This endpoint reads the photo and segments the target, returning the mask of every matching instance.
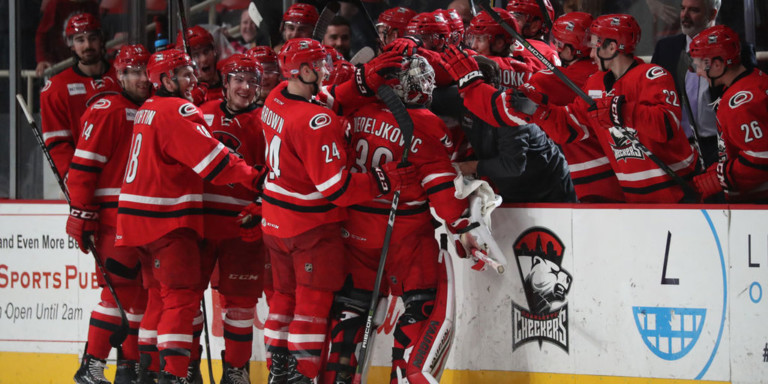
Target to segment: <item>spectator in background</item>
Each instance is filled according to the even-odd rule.
[[[35,44],[37,64],[36,71],[38,75],[42,75],[43,71],[58,62],[69,58],[72,54],[70,49],[64,40],[64,26],[67,19],[73,14],[86,12],[95,15],[99,14],[99,3],[95,0],[50,0],[43,2],[41,9],[43,14],[36,33]]]
[[[349,21],[342,16],[336,15],[331,21],[325,32],[322,43],[332,47],[335,49],[348,60],[350,59],[350,39],[351,29]]]
[[[651,62],[660,65],[672,74],[683,111],[681,124],[690,141],[697,137],[704,163],[706,167],[718,160],[718,139],[715,112],[709,90],[707,79],[698,77],[695,73],[688,70],[689,66],[688,47],[692,39],[709,26],[713,26],[721,4],[721,0],[682,0],[680,10],[680,22],[682,33],[661,39],[656,45]]]
[[[258,27],[251,18],[247,9],[246,9],[241,12],[240,19],[240,37],[232,40],[230,43],[235,51],[239,53],[245,53],[247,50],[256,46],[256,41],[259,35],[259,31]]]

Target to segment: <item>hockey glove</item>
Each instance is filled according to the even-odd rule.
[[[237,221],[239,224],[239,235],[244,242],[254,242],[258,240],[262,237],[262,232],[260,227],[261,219],[262,207],[259,202],[253,202],[246,207],[237,215]]]
[[[398,38],[386,46],[384,48],[384,52],[389,52],[391,51],[403,56],[408,56],[412,55],[416,52],[418,48],[423,47],[423,42],[420,38],[413,36],[407,36]]]
[[[516,98],[513,94],[507,92],[506,101],[510,106],[512,108],[533,117],[535,122],[546,120],[549,115],[550,111],[548,104],[549,95],[539,92],[532,84],[526,83],[519,89],[522,95],[533,103],[539,105],[535,108],[528,103],[521,102],[520,98]]]
[[[74,207],[70,207],[70,214],[66,224],[66,233],[76,241],[81,251],[85,253],[89,253],[89,249],[94,243],[99,224],[98,220],[99,218],[97,207],[80,208]]]
[[[202,104],[206,101],[206,96],[209,88],[207,83],[199,82],[190,92],[192,97],[192,101],[196,106],[200,106]]]
[[[389,162],[378,167],[374,167],[371,171],[375,181],[379,192],[378,196],[384,195],[397,190],[402,190],[415,185],[420,185],[421,181],[421,177],[415,166],[411,165],[400,167],[398,162]]]
[[[387,77],[393,75],[402,70],[403,66],[402,56],[395,52],[386,52],[375,58],[363,65],[356,68],[354,79],[359,93],[363,96],[370,97],[375,95],[375,91],[382,85],[387,83]],[[394,78],[392,81],[396,81]]]
[[[442,59],[448,72],[451,76],[458,84],[459,92],[462,93],[474,86],[483,83],[483,77],[475,60],[464,52],[454,46],[450,46],[442,53]]]
[[[253,166],[255,172],[254,177],[251,182],[251,185],[245,185],[250,189],[260,194],[262,193],[263,189],[263,185],[266,178],[269,172],[269,170],[266,166],[257,164]]]
[[[710,197],[727,189],[727,185],[725,182],[723,175],[724,163],[719,162],[712,165],[703,173],[693,177],[693,183],[694,187],[701,196],[702,201]]]
[[[599,126],[603,128],[620,127],[626,127],[624,118],[625,114],[625,97],[622,95],[619,96],[609,97],[595,100],[596,104],[596,109],[592,113],[593,118]]]

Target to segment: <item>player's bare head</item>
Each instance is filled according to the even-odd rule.
[[[150,55],[143,45],[139,44],[133,45],[123,45],[117,54],[113,64],[122,87],[129,96],[136,101],[142,101],[149,97],[151,85],[147,73],[147,65]]]
[[[713,84],[720,85],[718,81],[724,76],[729,68],[735,68],[740,66],[740,57],[741,47],[738,34],[732,29],[723,25],[719,25],[707,29],[698,34],[691,42],[689,48],[689,54],[692,59],[692,66],[696,73],[700,76],[708,78]]]
[[[435,87],[435,73],[433,68],[425,58],[419,55],[405,56],[403,68],[397,75],[398,83],[393,86],[395,93],[402,99],[405,104],[416,105],[426,105],[430,103],[432,98],[432,93]]]
[[[308,38],[312,37],[312,33],[319,16],[316,8],[312,4],[298,3],[290,6],[283,16],[281,27],[281,31],[283,35],[283,39],[287,41],[294,38]]]
[[[681,29],[683,33],[692,38],[708,27],[714,25],[715,18],[720,8],[721,0],[681,0],[680,17]]]
[[[464,42],[466,46],[474,50],[479,54],[489,56],[507,56],[510,45],[514,42],[514,38],[504,30],[502,26],[493,19],[487,12],[483,11],[473,18],[467,30],[464,35]],[[512,17],[510,13],[501,8],[493,8],[502,19],[519,33],[520,28],[516,20]]]
[[[258,35],[258,27],[251,18],[249,14],[247,9],[241,13],[240,24],[240,32],[241,36],[246,43],[253,43],[256,39]]]
[[[329,56],[320,42],[306,38],[299,38],[290,40],[284,44],[281,51],[278,56],[280,67],[284,78],[292,82],[298,81],[303,84],[311,86],[313,90],[313,95],[317,93],[323,81],[328,78],[332,69],[332,60]]]
[[[409,22],[417,13],[410,9],[403,7],[396,7],[385,10],[379,15],[376,26],[379,37],[385,46],[387,45],[396,39],[405,36],[407,26]]]
[[[64,36],[67,43],[70,47],[77,60],[86,65],[91,65],[97,63],[103,59],[104,47],[104,40],[100,23],[97,17],[89,13],[77,13],[68,18],[65,25]]]
[[[552,32],[552,39],[558,53],[563,62],[568,63],[579,58],[589,57],[591,49],[586,38],[587,32],[594,18],[590,14],[583,12],[570,12],[560,17],[553,23]]]
[[[235,111],[243,110],[253,104],[259,91],[261,80],[261,66],[254,59],[242,54],[235,54],[219,62],[218,66],[224,83],[226,99],[228,108]]]
[[[188,54],[175,49],[169,49],[153,54],[150,58],[147,67],[149,78],[158,93],[163,92],[176,96],[192,100],[191,90],[196,86],[197,82],[194,63]]]
[[[542,12],[537,0],[513,0],[508,3],[506,8],[517,21],[520,25],[521,31],[521,35],[527,39],[540,37],[546,34],[549,30],[544,21],[544,15]],[[554,21],[555,17],[555,12],[550,0],[543,0],[547,14],[550,20]]]
[[[406,27],[406,35],[418,37],[423,42],[424,48],[437,52],[443,51],[447,40],[450,34],[450,29],[445,18],[440,11],[420,13],[411,19]]]
[[[262,77],[260,91],[258,96],[259,100],[264,100],[268,94],[280,81],[280,71],[277,54],[268,46],[257,46],[247,51],[246,55],[252,58],[259,63],[262,69]]]
[[[201,26],[194,26],[185,30],[190,55],[197,65],[199,72],[199,76],[201,81],[213,84],[217,82],[216,64],[218,55],[215,49],[214,43],[214,39],[211,33]],[[183,42],[181,32],[178,33],[176,43],[176,49],[183,50]]]
[[[620,53],[629,56],[633,55],[636,45],[640,41],[641,31],[640,27],[636,21],[632,16],[625,14],[610,14],[601,16],[595,19],[590,26],[587,36],[591,50],[590,56],[597,62],[602,71],[608,70],[611,64]]]

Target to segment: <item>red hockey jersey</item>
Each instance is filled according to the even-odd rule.
[[[395,242],[406,235],[431,224],[430,205],[434,208],[438,216],[448,223],[456,221],[468,206],[466,200],[459,200],[454,197],[455,189],[453,181],[457,174],[451,163],[452,145],[446,145],[450,135],[441,119],[425,108],[408,108],[409,114],[414,124],[414,132],[408,161],[416,165],[422,179],[421,187],[414,187],[401,191],[397,214],[397,219],[392,238]],[[404,149],[404,142],[398,123],[383,103],[377,101],[359,109],[350,117],[353,123],[351,139],[355,157],[354,172],[365,173],[371,168],[390,161],[401,161]],[[365,248],[381,248],[391,205],[391,199],[381,198],[349,207],[349,217],[343,226],[349,234],[349,240]]]
[[[609,160],[603,151],[595,135],[591,135],[580,141],[555,141],[560,145],[568,163],[571,176],[577,196],[582,202],[605,201],[624,201],[624,196]],[[577,97],[576,93],[551,71],[543,70],[533,75],[529,83],[546,94],[549,98],[548,103],[552,105],[564,106],[570,103]],[[597,72],[597,67],[590,59],[584,59],[573,62],[566,67],[561,67],[561,71],[579,87],[584,85],[588,77]],[[551,135],[551,137],[562,140],[563,136]],[[543,127],[546,133],[547,124]]]
[[[225,145],[230,151],[250,164],[264,164],[265,150],[264,138],[260,121],[261,109],[255,105],[243,111],[233,114],[226,109],[226,101],[217,100],[204,103],[200,108],[211,135]],[[245,206],[251,203],[257,197],[256,193],[240,185],[217,185],[208,182],[204,184],[203,204],[205,212],[204,224],[206,239],[221,239],[238,237],[238,224],[235,219]]]
[[[45,144],[58,170],[62,177],[67,173],[81,132],[80,119],[90,104],[106,94],[116,94],[122,91],[113,68],[109,67],[108,71],[103,76],[91,77],[81,72],[75,64],[48,80],[41,91],[40,99],[41,107],[42,133]]]
[[[323,224],[343,221],[346,217],[346,210],[338,207],[350,205],[373,199],[379,193],[370,175],[349,172],[345,150],[344,130],[337,117],[330,109],[313,103],[301,97],[287,93],[287,82],[283,82],[271,91],[266,100],[262,112],[261,119],[267,147],[267,164],[270,172],[265,181],[263,196],[263,212],[262,229],[264,233],[282,238],[292,237]],[[330,100],[336,104],[340,100]]]
[[[725,152],[723,163],[723,180],[728,190],[727,194],[729,201],[738,202],[768,201],[768,139],[765,135],[768,130],[768,75],[761,71],[755,69],[746,72],[738,77],[724,93],[720,100],[717,110],[717,119]]]
[[[132,135],[134,118],[140,106],[120,94],[106,96],[92,104],[81,118],[82,131],[73,156],[67,181],[72,206],[81,207],[98,206],[100,213],[100,224],[116,227],[117,206]]]
[[[500,71],[500,89],[504,90],[511,89],[516,89],[528,81],[536,70],[529,64],[511,57],[503,57],[493,56],[489,58],[498,63]]]
[[[201,111],[186,99],[154,96],[146,101],[135,117],[132,141],[119,200],[116,245],[137,246],[147,244],[180,227],[191,228],[204,238],[203,215],[203,180],[218,184],[236,183],[251,186],[258,177],[258,172],[226,148],[224,144],[210,136]]]
[[[533,72],[547,69],[547,66],[545,65],[539,60],[527,49],[523,45],[516,41],[512,46],[512,57],[521,57],[525,63],[531,66]],[[549,44],[543,41],[536,39],[527,39],[527,42],[545,58],[556,66],[560,66],[561,63],[558,52]]]

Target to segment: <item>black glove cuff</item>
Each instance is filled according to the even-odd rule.
[[[365,68],[360,64],[355,71],[355,82],[359,93],[363,96],[367,97],[371,97],[375,95],[375,92],[367,84],[365,80]]]
[[[371,168],[371,172],[376,182],[377,188],[379,189],[380,195],[388,194],[391,190],[391,183],[386,173],[382,169],[378,167]]]
[[[474,70],[461,77],[458,81],[458,88],[463,89],[476,81],[484,79],[482,73],[478,70]]]
[[[98,211],[93,211],[72,207],[70,209],[70,216],[78,218],[84,220],[93,221],[98,220],[99,216]]]
[[[623,95],[619,96],[616,96],[611,99],[610,111],[610,115],[612,123],[616,126],[621,127],[625,127],[624,122],[622,110],[625,99]]]

